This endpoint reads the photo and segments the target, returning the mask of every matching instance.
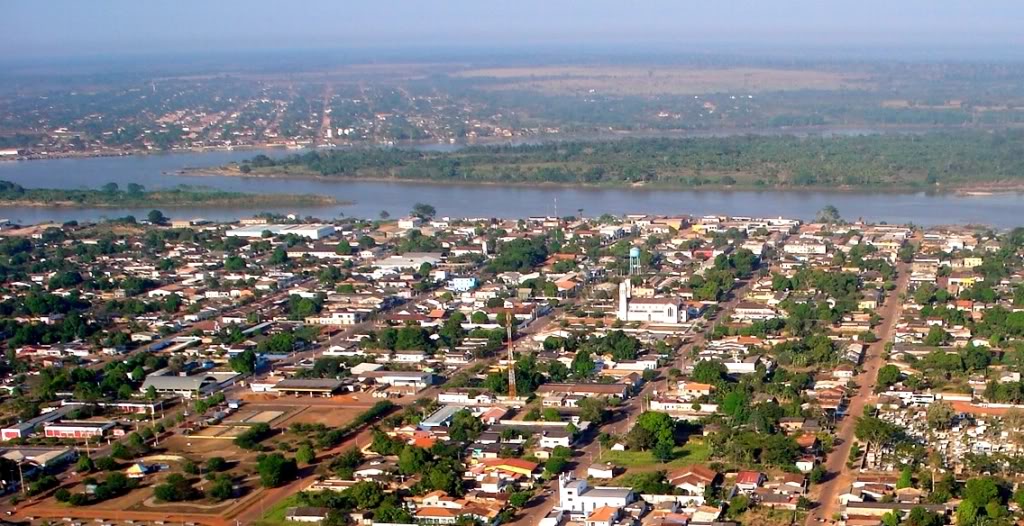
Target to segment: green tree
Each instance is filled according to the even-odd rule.
[[[432,206],[428,204],[416,202],[411,211],[411,215],[418,217],[421,219],[426,220],[432,219],[436,214],[436,209]]]
[[[927,335],[924,340],[924,344],[930,346],[940,346],[945,345],[950,341],[950,336],[941,326],[931,326]]]
[[[972,500],[963,500],[957,508],[956,512],[957,524],[959,526],[972,526],[976,524],[978,517],[978,507]]]
[[[209,499],[219,502],[233,498],[234,494],[234,486],[230,477],[226,476],[218,476],[207,490],[206,494]]]
[[[238,256],[232,255],[234,256],[228,256],[224,261],[224,269],[230,271],[235,272],[243,270],[247,267],[244,259]]]
[[[147,216],[148,221],[153,224],[157,225],[161,225],[165,223],[167,219],[161,211],[157,210],[151,210]]]
[[[964,485],[963,496],[964,499],[972,502],[976,507],[981,508],[993,500],[998,502],[1000,495],[1000,485],[994,477],[979,477],[970,479]]]
[[[595,363],[589,351],[585,350],[578,350],[571,363],[570,369],[574,378],[579,379],[585,379],[590,377],[593,373],[595,369]]]
[[[306,443],[300,445],[296,452],[295,457],[296,461],[301,464],[306,465],[313,463],[316,458],[315,452],[310,444]]]
[[[257,360],[256,352],[252,349],[246,349],[246,350],[229,359],[229,364],[233,371],[241,374],[250,375],[255,373]]]
[[[85,455],[81,455],[77,461],[75,470],[80,473],[89,473],[97,469],[93,461],[90,456]]]
[[[170,502],[177,502],[196,499],[201,495],[192,485],[190,481],[182,475],[177,473],[173,473],[166,478],[162,484],[158,485],[154,488],[154,495],[159,501]]]
[[[286,250],[282,247],[278,245],[273,251],[267,262],[271,265],[280,265],[285,263],[289,260]]]
[[[528,502],[532,496],[530,492],[522,491],[518,491],[510,495],[509,502],[510,505],[515,508],[523,508]]]
[[[910,488],[913,484],[913,474],[911,469],[909,466],[902,469],[896,485],[896,489]]]
[[[297,465],[294,459],[287,459],[281,454],[276,452],[258,457],[257,470],[262,486],[266,488],[278,487],[294,479],[298,471]]]
[[[725,378],[727,371],[725,365],[718,361],[714,360],[701,360],[695,365],[691,376],[695,382],[710,384],[716,384]]]
[[[816,216],[816,222],[830,224],[837,223],[841,223],[842,221],[841,215],[836,207],[832,205],[827,205],[818,212]]]
[[[217,472],[224,471],[228,466],[227,462],[224,458],[219,456],[215,456],[208,459],[205,466],[207,472],[215,473]]]
[[[878,369],[877,384],[876,390],[880,392],[899,382],[901,375],[900,369],[896,366],[891,364],[888,364]]]
[[[372,481],[359,481],[345,492],[357,504],[358,508],[372,510],[380,507],[385,498],[385,494],[379,483]]]
[[[347,240],[343,239],[339,241],[336,247],[335,252],[340,255],[350,255],[354,252],[353,248]]]
[[[931,403],[927,410],[926,417],[928,424],[932,429],[941,430],[947,429],[952,425],[952,421],[955,413],[952,407],[944,401]]]
[[[406,475],[410,475],[420,473],[430,460],[429,452],[425,449],[410,445],[406,445],[401,451],[399,455],[398,466],[400,471]]]

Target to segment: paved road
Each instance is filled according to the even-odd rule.
[[[828,474],[828,479],[817,488],[818,495],[816,499],[819,505],[807,515],[806,526],[816,525],[820,520],[827,521],[839,510],[837,497],[842,490],[852,483],[856,470],[848,468],[846,464],[854,439],[854,431],[856,420],[863,415],[865,404],[873,396],[879,368],[885,364],[883,358],[885,343],[893,339],[896,324],[900,315],[902,304],[900,296],[906,293],[909,285],[910,270],[908,264],[900,263],[897,267],[898,277],[896,289],[888,294],[880,314],[883,319],[878,331],[879,341],[869,346],[863,365],[863,372],[856,377],[859,387],[857,392],[850,400],[845,416],[836,432],[837,444],[827,459],[825,466]]]
[[[695,346],[703,345],[706,340],[706,331],[696,333],[690,342],[680,348],[674,361],[659,369],[657,379],[644,385],[640,393],[624,402],[617,411],[615,419],[601,427],[601,431],[619,435],[627,433],[637,418],[642,412],[647,399],[654,396],[655,392],[662,394],[667,391],[667,373],[669,369],[682,367],[690,350]],[[538,496],[534,497],[509,526],[532,526],[538,524],[559,502],[557,479],[548,482],[542,486]],[[573,474],[578,478],[586,478],[588,469],[598,459],[600,452],[600,443],[594,438],[584,445],[575,449]],[[715,318],[716,322],[728,316],[735,307],[746,295],[756,280],[752,278],[733,290],[729,299],[720,304],[720,309]],[[707,332],[714,328],[712,323]]]

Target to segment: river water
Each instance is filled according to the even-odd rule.
[[[93,158],[0,162],[0,178],[31,188],[96,188],[108,182],[142,184],[149,190],[185,184],[256,193],[302,193],[330,195],[353,204],[302,208],[164,208],[165,215],[175,218],[238,219],[262,211],[294,213],[328,219],[339,215],[375,218],[384,210],[394,217],[406,214],[416,202],[432,204],[441,216],[470,217],[522,217],[534,215],[576,215],[581,208],[585,216],[634,213],[669,214],[722,214],[770,217],[779,216],[808,219],[827,204],[836,206],[844,218],[926,225],[976,223],[1002,228],[1024,225],[1024,193],[1004,193],[980,196],[914,193],[798,191],[759,191],[612,189],[475,185],[448,185],[367,181],[344,181],[191,176],[174,174],[181,169],[195,167],[214,167],[248,158],[262,152],[251,150]],[[0,206],[0,217],[25,224],[49,221],[93,220],[131,215],[144,218],[149,209],[94,209]],[[267,155],[285,155],[285,150],[270,150]]]

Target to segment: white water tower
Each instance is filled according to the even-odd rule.
[[[629,252],[629,276],[639,275],[641,271],[640,266],[640,258],[641,252],[638,247],[632,247]]]

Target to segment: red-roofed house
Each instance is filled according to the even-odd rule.
[[[613,526],[616,522],[620,512],[619,508],[608,506],[603,506],[596,509],[587,517],[585,522],[586,526]]]
[[[766,479],[765,475],[759,472],[753,471],[740,471],[737,475],[735,485],[738,490],[745,493],[750,493],[757,489]]]

